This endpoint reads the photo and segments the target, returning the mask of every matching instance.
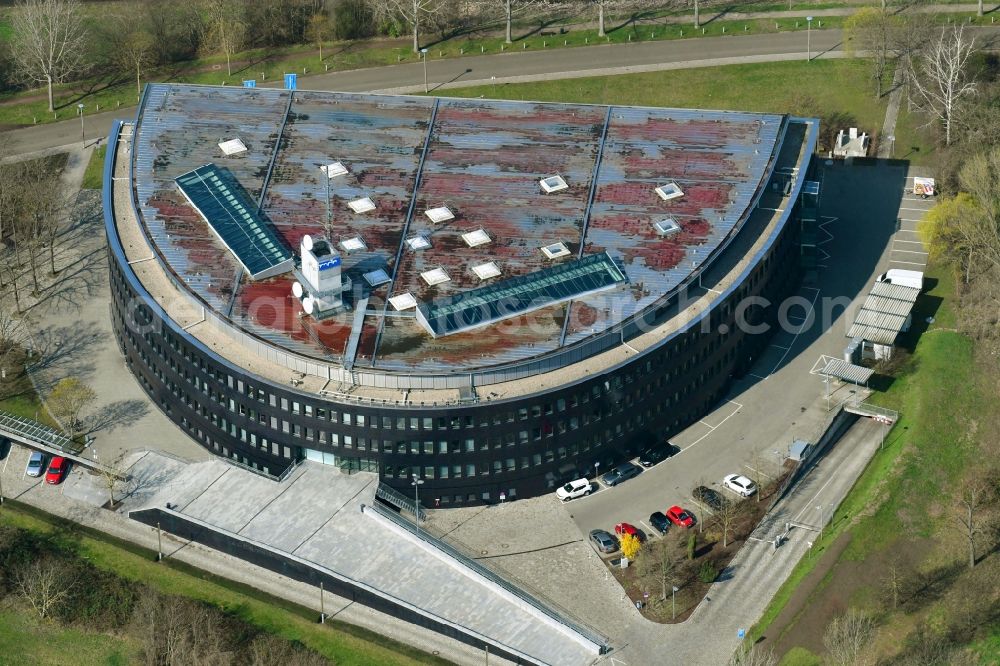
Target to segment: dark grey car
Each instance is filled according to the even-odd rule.
[[[719,492],[705,486],[698,486],[692,492],[692,497],[697,501],[703,504],[714,511],[719,511],[728,504],[728,500],[719,493]]]
[[[642,472],[641,468],[631,462],[627,462],[621,464],[614,469],[603,475],[602,480],[607,486],[612,487],[626,480],[633,478]]]
[[[596,529],[589,533],[589,538],[594,547],[601,553],[608,554],[616,552],[619,548],[619,544],[618,540],[615,536],[604,530]]]

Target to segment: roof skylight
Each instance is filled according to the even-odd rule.
[[[472,267],[472,270],[480,280],[484,280],[498,276],[502,273],[496,263],[491,261],[481,264]]]
[[[427,237],[421,235],[417,235],[406,239],[406,243],[410,250],[415,251],[425,249],[432,245]]]
[[[451,210],[446,206],[441,206],[432,208],[425,211],[425,215],[429,218],[431,222],[436,224],[448,221],[454,219],[455,216]]]
[[[674,182],[670,182],[655,189],[656,194],[662,199],[666,201],[682,197],[684,194],[680,187]]]
[[[561,175],[554,175],[543,178],[539,181],[541,188],[547,193],[552,193],[567,189],[568,185]]]
[[[409,291],[388,299],[390,304],[394,307],[395,310],[400,311],[416,307],[417,302],[414,296]]]
[[[557,242],[543,247],[541,249],[548,259],[554,259],[565,256],[571,253],[565,244],[561,242]]]
[[[342,240],[338,245],[346,252],[353,252],[366,250],[367,246],[363,239],[359,236],[355,236]]]
[[[432,286],[450,281],[450,277],[448,275],[441,267],[420,273],[421,277],[428,285]]]
[[[369,197],[366,197],[351,201],[348,204],[352,211],[358,214],[362,214],[374,210],[376,206],[373,200]]]
[[[681,226],[672,218],[668,218],[658,221],[653,224],[654,229],[659,235],[664,236],[671,235],[681,231]]]
[[[221,142],[218,145],[225,155],[228,156],[245,152],[248,150],[245,144],[238,138],[231,139]]]
[[[366,281],[372,287],[376,287],[391,281],[388,275],[384,269],[377,269],[377,270],[369,272],[363,274],[363,276]]]
[[[490,243],[492,239],[490,237],[482,228],[478,229],[478,230],[466,233],[462,235],[462,238],[469,247],[475,247]]]
[[[341,162],[337,161],[320,167],[321,169],[330,179],[347,174],[348,170]]]

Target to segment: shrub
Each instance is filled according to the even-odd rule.
[[[707,560],[702,563],[698,573],[699,580],[704,583],[712,583],[718,575],[718,570],[714,562]]]

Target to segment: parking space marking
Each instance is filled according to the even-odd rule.
[[[661,537],[657,531],[652,529],[645,521],[638,521],[643,528],[647,531],[647,538],[655,538],[659,539]]]
[[[783,346],[772,343],[768,346],[777,348],[783,350],[787,350],[788,348],[787,346]]]
[[[776,364],[769,374],[773,374],[782,364],[794,345],[798,337],[803,331],[805,327],[800,327],[798,331],[796,331],[788,348]],[[804,287],[804,289],[809,289],[815,292],[809,306],[809,309],[806,315],[807,319],[815,314],[815,303],[818,297],[821,292],[818,288]]]
[[[771,475],[761,470],[759,470],[748,464],[744,464],[745,468],[755,474],[766,477],[766,478],[770,479],[774,478]]]
[[[905,243],[918,244],[923,245],[922,241],[918,240],[910,240],[896,239],[895,238],[894,243]],[[911,233],[917,233],[915,231]]]
[[[927,208],[917,208],[900,206],[898,210],[905,210],[922,212],[926,213],[931,209]]]
[[[902,253],[927,255],[929,252],[918,250],[905,250],[893,248],[892,252]]]
[[[889,263],[894,263],[910,265],[922,266],[926,266],[926,262],[914,262],[892,259]]]

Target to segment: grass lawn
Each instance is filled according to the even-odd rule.
[[[57,665],[72,664],[80,666],[124,666],[130,663],[136,663],[138,648],[125,638],[61,626],[53,622],[41,621],[29,614],[6,607],[0,610],[0,666]]]
[[[60,538],[69,539],[79,555],[85,557],[93,564],[127,579],[150,585],[167,594],[175,594],[209,603],[263,630],[301,643],[312,650],[334,661],[338,666],[399,665],[432,664],[443,665],[449,662],[358,627],[330,620],[325,626],[316,623],[316,613],[310,610],[243,585],[204,572],[178,561],[154,562],[156,553],[73,524],[67,533],[61,521],[38,510],[15,502],[8,502],[0,512],[0,521],[41,533],[63,533]]]
[[[85,189],[101,190],[102,186],[102,181],[105,153],[106,155],[106,144],[98,146],[92,153],[90,160],[85,171],[81,187]]]
[[[876,99],[869,91],[867,63],[861,61],[838,59],[754,64],[527,83],[490,85],[448,90],[445,94],[463,97],[496,97],[504,99],[622,104],[787,113],[814,113],[819,110],[836,110],[849,115],[866,131],[879,131],[884,119],[885,101]],[[837,81],[839,85],[831,86],[830,81]]]

